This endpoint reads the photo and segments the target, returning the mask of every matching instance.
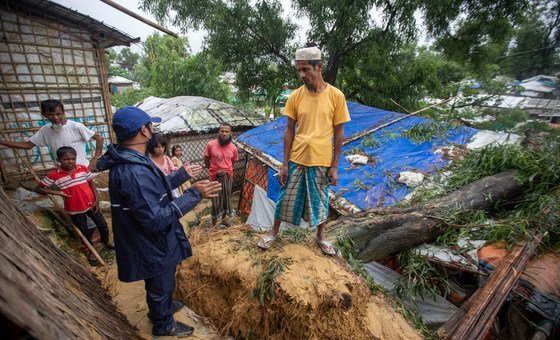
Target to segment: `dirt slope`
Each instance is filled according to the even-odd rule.
[[[362,279],[348,271],[341,259],[323,256],[317,247],[311,244],[293,244],[283,241],[265,253],[255,246],[259,236],[246,227],[238,226],[225,231],[217,231],[201,238],[192,237],[194,256],[183,262],[179,269],[177,279],[177,295],[198,314],[211,317],[225,335],[228,331],[233,337],[256,338],[288,338],[387,339],[416,339],[421,337],[383,297],[371,295],[368,288]],[[275,297],[261,305],[257,298],[252,297],[252,293],[263,270],[274,256],[286,264],[285,271],[276,278]]]

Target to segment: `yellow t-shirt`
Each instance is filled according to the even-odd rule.
[[[333,140],[334,126],[350,121],[350,117],[347,106],[345,96],[340,90],[327,83],[327,87],[321,92],[317,94],[309,92],[305,86],[300,87],[290,95],[286,104],[283,114],[297,121],[295,136],[291,151],[290,160],[295,163],[307,166],[323,166],[330,167],[332,160]]]

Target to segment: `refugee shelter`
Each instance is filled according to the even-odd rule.
[[[48,122],[40,113],[40,102],[47,99],[58,99],[62,101],[68,118],[82,123],[107,139],[112,138],[109,123],[112,117],[104,52],[106,48],[139,42],[139,38],[134,38],[93,18],[53,2],[44,0],[5,0],[0,5],[0,20],[1,24],[0,63],[2,83],[0,90],[0,109],[2,138],[17,141],[25,141]],[[10,149],[2,148],[0,152],[0,174],[3,181],[28,177],[29,173],[25,166],[15,157]],[[44,171],[52,169],[56,165],[49,149],[36,147],[26,152],[21,149],[20,154],[30,160],[35,170]],[[94,146],[90,140],[87,146],[88,157]]]
[[[113,94],[134,88],[137,83],[129,79],[119,76],[112,76],[108,78],[108,82],[110,89],[111,93]]]
[[[234,137],[248,130],[261,125],[268,120],[255,111],[241,109],[229,104],[208,98],[192,96],[179,96],[166,99],[165,98],[149,97],[137,104],[137,106],[152,116],[162,117],[162,122],[156,127],[158,131],[169,139],[168,148],[170,153],[172,145],[181,145],[183,152],[183,161],[204,166],[204,151],[208,142],[216,137],[220,124],[226,122],[233,126]],[[234,189],[239,189],[243,181],[245,165],[245,154],[244,150],[239,150],[239,162],[234,164]],[[205,178],[209,176],[206,168],[198,178]]]
[[[337,186],[330,188],[330,206],[338,214],[344,215],[374,207],[392,206],[398,203],[414,189],[398,182],[399,174],[403,171],[410,171],[430,175],[446,164],[448,160],[442,151],[442,147],[449,147],[454,144],[465,145],[477,130],[465,126],[453,127],[416,116],[411,116],[372,133],[366,132],[405,116],[403,114],[379,109],[351,102],[347,103],[352,120],[344,125],[345,140],[350,141],[354,137],[361,136],[350,142],[344,142],[338,172],[339,178]],[[237,144],[249,154],[246,163],[245,179],[240,200],[240,211],[248,215],[250,212],[256,185],[265,190],[268,198],[274,201],[278,198],[279,185],[275,176],[281,165],[283,158],[283,137],[288,118],[283,117],[248,131],[237,138]],[[440,133],[435,134],[426,141],[419,142],[405,136],[403,132],[415,126],[435,126]],[[366,164],[352,164],[345,156],[358,155],[365,156]]]
[[[518,85],[522,87],[525,91],[521,92],[522,96],[538,98],[547,99],[558,99],[560,96],[560,85],[557,77],[553,76],[541,75],[536,76],[522,80]]]

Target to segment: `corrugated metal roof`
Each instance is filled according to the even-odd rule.
[[[81,28],[91,32],[92,41],[99,47],[104,48],[121,45],[131,46],[129,44],[139,42],[141,38],[134,38],[115,28],[107,25],[91,17],[56,3],[46,0],[3,0],[0,6],[8,10],[26,13],[35,17],[51,19],[66,25]]]
[[[555,111],[560,110],[560,100],[535,98],[514,96],[503,95],[501,96],[493,97],[479,106],[487,107],[506,108],[535,109],[551,111]]]
[[[191,134],[206,133],[217,130],[222,122],[226,122],[232,125],[234,129],[238,128],[260,126],[268,121],[266,118],[254,111],[240,109],[232,105],[204,97],[182,96],[168,99],[155,97],[149,97],[136,105],[137,106],[152,116],[158,117],[162,118],[162,122],[158,126],[159,133],[168,134]]]
[[[539,81],[531,81],[527,82],[522,82],[520,85],[528,91],[542,92],[547,93],[553,92],[555,88],[544,84]]]

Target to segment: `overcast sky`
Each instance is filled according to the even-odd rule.
[[[135,38],[140,37],[142,41],[155,32],[160,32],[160,34],[166,34],[98,0],[50,0],[73,9],[83,14],[90,16],[95,19],[104,22],[106,25],[114,27]],[[152,21],[157,23],[156,19],[150,14],[139,9],[138,0],[114,0],[114,2],[125,7],[139,15]],[[188,32],[187,36],[193,53],[197,53],[201,50],[204,37],[204,32]],[[140,53],[142,49],[140,43],[130,46],[135,52]],[[176,33],[183,35],[178,28],[170,26],[165,27]]]
[[[159,32],[158,30],[98,0],[50,0],[65,6],[74,9],[95,19],[103,22],[107,25],[114,27],[124,32],[133,37],[140,37],[142,41],[155,32]],[[201,50],[205,35],[204,31],[188,31],[187,35],[192,52],[196,53]],[[138,0],[112,0],[115,2],[154,22],[157,22],[152,15],[139,9]],[[281,0],[284,6],[285,14],[294,17],[290,5],[290,0]],[[303,28],[297,35],[302,38],[297,40],[303,40],[304,30],[309,27],[307,23],[299,21]],[[133,51],[140,53],[142,50],[141,44],[131,46]],[[183,35],[179,28],[169,26],[165,26],[170,30]]]

